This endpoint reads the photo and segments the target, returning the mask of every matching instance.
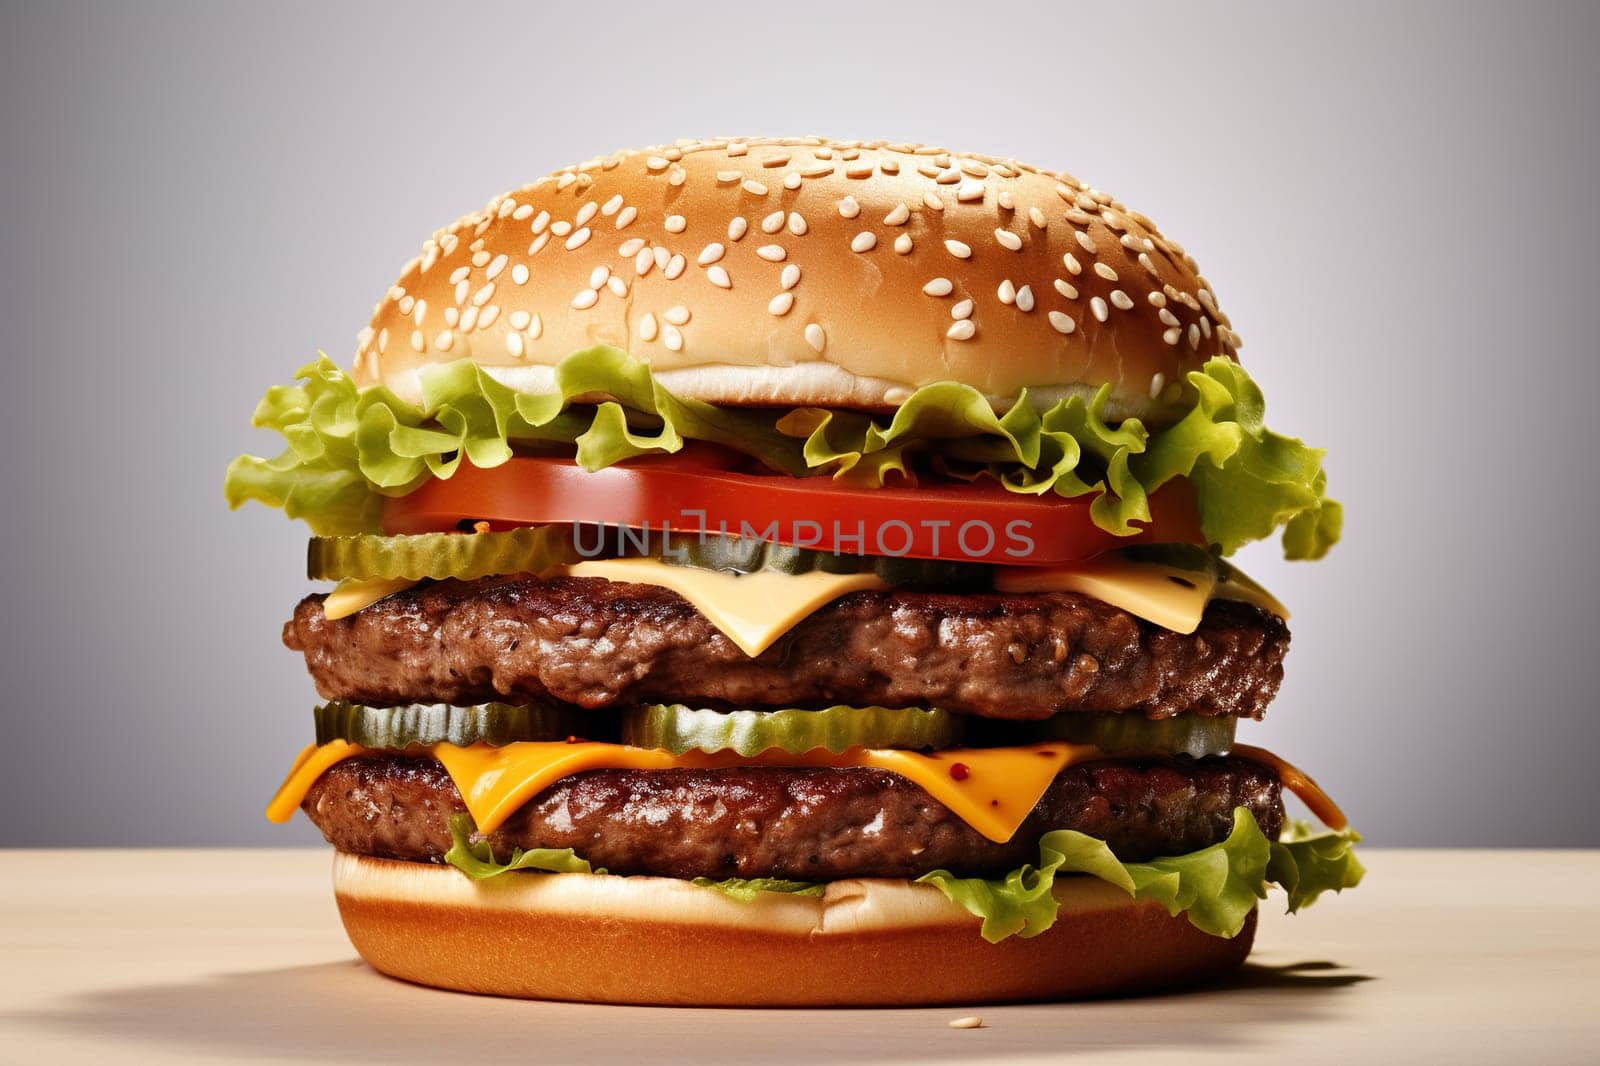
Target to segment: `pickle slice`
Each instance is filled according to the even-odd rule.
[[[519,741],[564,740],[580,733],[580,715],[571,708],[548,705],[514,705],[493,703],[471,706],[453,706],[442,704],[375,707],[336,701],[315,707],[316,740],[319,745],[339,739],[368,748],[402,749],[414,745],[425,746],[442,743],[463,746],[479,743],[501,746]]]
[[[581,561],[571,525],[519,528],[503,532],[443,533],[395,536],[366,535],[312,538],[308,547],[307,576],[314,580],[372,579],[377,578],[420,580],[449,578],[468,579],[504,574],[537,573],[555,566]]]
[[[769,542],[759,538],[717,534],[675,533],[653,539],[654,555],[671,564],[742,574],[773,571],[789,574],[800,574],[817,571],[832,573],[875,573],[888,584],[923,584],[947,589],[986,586],[992,581],[992,567],[985,564],[900,557],[839,554]]]
[[[723,711],[657,704],[630,709],[622,718],[622,741],[633,746],[661,749],[680,755],[692,750],[711,752],[730,750],[747,757],[775,748],[798,755],[821,748],[837,754],[853,747],[915,749],[952,747],[960,741],[961,723],[954,715],[939,709],[834,706],[823,710]]]
[[[1094,745],[1109,754],[1157,754],[1186,755],[1197,758],[1228,753],[1234,740],[1237,718],[1184,714],[1160,720],[1151,720],[1137,714],[1088,714],[1067,712],[1032,725],[1030,730],[1037,739],[1055,739]]]

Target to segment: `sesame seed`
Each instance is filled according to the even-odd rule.
[[[594,216],[598,210],[598,206],[592,201],[588,201],[581,207],[576,216],[574,221],[576,225],[580,227],[586,225]]]
[[[655,259],[650,248],[641,248],[635,256],[634,263],[636,274],[641,277],[649,273],[655,264]]]
[[[602,265],[595,268],[591,273],[589,281],[590,288],[594,289],[598,289],[604,285],[610,276],[610,269],[606,266]]]
[[[528,267],[524,264],[519,263],[512,267],[511,276],[513,283],[519,286],[526,284],[529,279],[529,272]]]
[[[742,177],[742,172],[738,170],[721,170],[716,172],[716,181],[720,184],[733,184],[739,182]]]
[[[1015,302],[1016,296],[1016,290],[1014,285],[1010,279],[1005,279],[1000,284],[997,291],[998,298],[1002,304],[1011,305]]]
[[[950,310],[951,317],[958,320],[969,318],[972,314],[975,308],[975,302],[970,298],[964,298],[953,305]]]
[[[448,327],[453,328],[457,326],[460,320],[460,313],[458,309],[454,307],[446,307],[444,314],[445,323]]]
[[[1073,333],[1076,327],[1075,321],[1065,313],[1058,311],[1051,311],[1048,315],[1048,319],[1052,327],[1065,336]]]
[[[943,185],[963,183],[963,176],[958,168],[952,166],[938,173],[935,179],[937,184]]]
[[[537,340],[542,335],[542,317],[538,314],[534,312],[527,331],[531,339]]]
[[[898,226],[904,224],[909,218],[909,209],[905,203],[899,202],[884,218],[882,223],[892,226]]]
[[[472,303],[474,307],[482,307],[492,296],[496,287],[494,283],[490,282],[479,289],[472,295]]]
[[[790,160],[790,154],[786,152],[777,155],[765,158],[761,161],[761,165],[765,168],[775,168],[787,165]]]
[[[1178,344],[1182,334],[1181,329],[1174,327],[1163,332],[1163,339],[1166,344],[1170,346],[1174,346]]]
[[[805,178],[815,178],[832,174],[835,168],[831,162],[815,162],[799,172]]]
[[[639,238],[630,238],[621,245],[618,250],[619,255],[626,257],[630,257],[634,255],[644,246],[645,242]]]
[[[1152,377],[1149,389],[1149,397],[1153,400],[1158,397],[1165,385],[1165,379],[1164,374],[1157,372]]]
[[[547,231],[538,235],[530,244],[528,251],[528,255],[535,255],[540,251],[548,244],[551,234]]]
[[[576,231],[569,237],[565,243],[566,250],[570,251],[575,250],[587,242],[592,232],[586,227]]]
[[[420,299],[416,303],[414,310],[413,319],[415,325],[421,326],[426,316],[427,301]]]
[[[780,275],[780,284],[784,290],[793,289],[799,282],[801,275],[801,270],[796,264],[786,265]]]
[[[1163,293],[1152,291],[1147,298],[1148,302],[1153,306],[1160,308],[1166,307],[1167,303],[1167,298]]]
[[[1173,314],[1171,310],[1165,307],[1161,307],[1158,313],[1158,317],[1163,324],[1169,327],[1175,327],[1180,325],[1180,320]]]
[[[1153,274],[1157,273],[1157,269],[1148,253],[1146,252],[1140,252],[1137,258],[1137,260],[1144,269]]]
[[[719,265],[714,265],[707,270],[707,277],[713,284],[725,289],[731,289],[732,285],[730,277],[725,268]]]
[[[614,275],[608,279],[607,286],[612,293],[620,298],[626,298],[628,291],[627,283],[620,276]]]
[[[602,214],[606,217],[612,217],[623,206],[623,197],[619,194],[615,194],[604,203],[600,209]]]
[[[593,307],[598,302],[598,293],[593,289],[585,289],[576,294],[571,301],[571,305],[574,309],[583,310]]]
[[[783,316],[792,308],[794,301],[794,296],[792,292],[781,292],[772,298],[768,306],[769,313],[775,316]]]
[[[490,260],[491,256],[487,251],[480,250],[475,252],[471,257],[471,263],[473,267],[480,268],[484,267]]]
[[[787,252],[781,245],[769,244],[758,247],[756,251],[758,256],[764,260],[771,262],[781,262],[786,258]]]
[[[982,182],[970,179],[964,179],[960,182],[956,195],[958,202],[982,201],[985,193],[985,187]]]
[[[961,259],[967,259],[971,257],[972,251],[968,245],[960,241],[947,238],[944,242],[945,247],[950,254]]]
[[[894,249],[898,254],[905,255],[910,253],[913,249],[913,241],[909,234],[901,233],[896,238],[894,245]]]
[[[1063,263],[1069,273],[1075,276],[1079,275],[1082,270],[1081,265],[1074,254],[1068,252],[1063,255]]]
[[[409,295],[407,295],[400,300],[398,304],[398,310],[402,316],[409,314],[415,304],[415,298]]]
[[[438,350],[447,352],[453,347],[454,339],[454,333],[450,330],[445,330],[438,334],[435,339],[434,345]]]
[[[515,358],[520,358],[524,355],[525,346],[522,334],[518,332],[508,332],[505,337],[505,343],[508,354]]]
[[[850,247],[855,253],[863,253],[871,250],[876,246],[877,240],[874,234],[868,231],[861,231],[852,239]]]
[[[667,160],[662,157],[653,155],[646,158],[646,163],[647,169],[653,172],[657,172],[663,170],[669,165]]]
[[[862,179],[870,177],[873,172],[873,164],[866,162],[856,162],[846,167],[845,173],[847,178],[854,179]]]
[[[684,231],[687,225],[685,217],[681,215],[675,214],[669,216],[665,219],[664,226],[667,232],[676,234]]]
[[[670,186],[677,187],[681,186],[685,183],[687,175],[685,169],[676,163],[668,170],[668,182]]]
[[[464,265],[452,272],[449,278],[449,284],[455,285],[466,279],[470,275],[471,267]]]
[[[771,234],[777,233],[783,228],[785,220],[785,212],[780,210],[771,213],[763,218],[761,228],[764,233]]]
[[[687,324],[691,318],[691,312],[684,305],[674,305],[661,314],[662,319],[673,325],[680,326]]]
[[[826,334],[822,327],[816,323],[810,323],[805,327],[804,334],[806,342],[819,354],[825,350],[826,344]]]
[[[730,220],[727,230],[727,234],[730,241],[735,242],[739,241],[746,234],[748,227],[747,220],[741,216],[737,216]]]
[[[1031,312],[1034,308],[1035,304],[1035,300],[1030,286],[1024,285],[1017,291],[1016,298],[1016,305],[1018,309],[1024,312]]]
[[[1191,349],[1198,349],[1200,338],[1200,331],[1197,324],[1190,324],[1188,331],[1188,338]]]
[[[741,184],[744,191],[752,195],[759,196],[767,196],[769,189],[764,183],[751,179],[747,179]]]
[[[550,220],[550,216],[548,211],[541,210],[531,224],[530,228],[532,233],[536,235],[544,231],[548,225]]]
[[[686,264],[686,258],[680,254],[673,254],[668,261],[663,271],[664,277],[668,280],[674,280],[683,274]]]
[[[410,335],[410,344],[413,350],[421,353],[425,347],[425,341],[422,332],[418,329],[414,329]]]
[[[558,237],[565,237],[573,231],[573,227],[571,223],[565,220],[559,220],[552,223],[549,231]]]
[[[699,254],[697,258],[697,265],[704,267],[712,264],[722,259],[725,253],[725,246],[717,242],[713,242],[706,245]]]
[[[524,221],[529,218],[534,214],[534,209],[532,205],[525,204],[516,208],[511,217],[516,221]]]
[[[457,305],[461,304],[465,302],[469,293],[469,282],[463,278],[454,288],[454,300]]]
[[[969,319],[962,319],[953,323],[947,331],[947,337],[954,340],[963,341],[970,340],[975,335],[976,329],[975,324]]]
[[[663,327],[662,334],[663,342],[669,351],[678,352],[683,349],[683,338],[681,332],[674,326],[668,325]]]
[[[1217,315],[1217,307],[1213,296],[1209,289],[1202,287],[1197,290],[1197,295],[1200,303],[1204,306],[1207,311],[1213,315]]]
[[[934,191],[930,190],[924,193],[923,202],[925,206],[932,210],[939,211],[943,211],[945,206],[941,198]]]
[[[1096,262],[1093,268],[1095,273],[1103,279],[1114,282],[1118,281],[1119,277],[1116,271],[1108,265],[1102,262]]]
[[[922,291],[929,296],[942,297],[950,295],[953,290],[953,284],[947,277],[935,277],[925,284]]]
[[[1212,331],[1210,319],[1206,316],[1202,316],[1199,321],[1202,334],[1208,339],[1212,336]]]
[[[653,314],[647,312],[640,321],[639,328],[640,337],[646,342],[651,342],[656,338],[658,331],[657,320]]]
[[[956,1029],[975,1029],[984,1027],[983,1019],[979,1016],[968,1016],[954,1019],[947,1023],[949,1028]]]
[[[1080,231],[1075,231],[1074,234],[1077,242],[1084,251],[1091,255],[1097,254],[1097,247],[1094,241],[1087,233]]]
[[[802,236],[808,232],[808,225],[803,216],[796,212],[791,212],[787,217],[787,225],[788,229],[793,235]]]
[[[1109,294],[1109,298],[1112,305],[1121,310],[1130,310],[1134,305],[1132,300],[1121,288],[1113,291]]]
[[[748,151],[748,145],[742,142],[736,142],[729,143],[726,149],[726,154],[730,157],[736,157],[745,155]]]
[[[1090,301],[1092,313],[1097,320],[1102,323],[1108,320],[1109,310],[1105,300],[1098,296],[1094,296]]]
[[[1015,233],[1005,229],[995,229],[994,234],[996,241],[1008,250],[1017,251],[1022,248],[1022,239]]]
[[[525,330],[529,324],[531,317],[528,311],[520,309],[511,313],[508,317],[508,322],[514,330]]]
[[[997,195],[997,203],[1000,208],[1008,211],[1015,210],[1015,203],[1010,190],[1002,189]]]
[[[637,215],[637,210],[634,206],[630,205],[622,209],[618,215],[615,222],[615,228],[619,230],[624,229],[634,221]]]
[[[653,258],[657,267],[664,269],[669,265],[671,255],[665,247],[657,246],[652,249]]]
[[[856,200],[851,196],[847,195],[838,202],[838,211],[841,216],[845,218],[850,219],[857,217],[860,212],[860,207]]]

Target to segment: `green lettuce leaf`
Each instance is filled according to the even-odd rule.
[[[798,881],[775,878],[731,878],[719,881],[701,877],[693,879],[692,884],[713,889],[742,902],[752,902],[760,893],[777,893],[821,898],[827,886],[823,883]]]
[[[913,480],[920,459],[954,478],[992,478],[1014,493],[1092,497],[1091,514],[1099,527],[1128,536],[1149,519],[1148,494],[1181,476],[1195,483],[1205,534],[1226,553],[1282,527],[1284,549],[1291,558],[1317,558],[1338,539],[1342,512],[1326,495],[1321,451],[1265,428],[1261,392],[1238,365],[1218,357],[1186,377],[1198,396],[1195,407],[1171,427],[1152,433],[1136,418],[1113,425],[1102,418],[1109,386],[1088,401],[1076,396],[1039,411],[1024,395],[1001,416],[978,390],[951,381],[923,386],[886,421],[861,413],[802,407],[785,413],[721,407],[676,397],[656,383],[647,365],[612,347],[599,346],[572,354],[556,367],[556,391],[534,396],[511,391],[469,360],[427,367],[420,375],[422,404],[408,404],[380,385],[361,389],[324,356],[301,370],[296,385],[271,388],[255,412],[254,424],[280,432],[288,445],[277,458],[239,457],[229,466],[224,489],[232,507],[253,499],[307,521],[320,536],[376,531],[384,497],[405,495],[430,477],[449,478],[462,460],[492,468],[519,451],[563,449],[587,469],[599,469],[641,454],[677,452],[688,439],[720,443],[792,476],[830,476],[845,484],[879,487],[894,479]]]
[[[1305,822],[1294,821],[1286,829],[1279,841],[1273,842],[1267,874],[1269,880],[1283,887],[1288,896],[1288,911],[1293,912],[1311,905],[1320,894],[1329,891],[1338,892],[1359,885],[1366,871],[1354,853],[1354,845],[1361,841],[1360,834],[1348,829],[1337,833],[1315,834]]]
[[[515,849],[509,862],[501,863],[496,860],[487,841],[472,839],[475,827],[470,815],[458,812],[451,817],[450,824],[452,843],[444,857],[446,862],[460,870],[475,881],[487,880],[513,871],[528,870],[556,873],[588,873],[605,874],[606,870],[592,868],[590,863],[576,855],[572,849]]]
[[[959,878],[941,869],[916,879],[937,886],[947,897],[982,919],[981,936],[994,943],[1013,935],[1028,938],[1043,933],[1055,923],[1059,908],[1052,892],[1056,875],[1080,874],[1096,877],[1128,892],[1135,899],[1158,901],[1172,915],[1183,913],[1194,927],[1222,938],[1236,936],[1269,883],[1279,883],[1288,891],[1290,911],[1309,905],[1321,892],[1354,886],[1363,872],[1350,849],[1360,838],[1351,830],[1279,843],[1267,841],[1247,807],[1236,808],[1230,837],[1217,844],[1188,854],[1137,863],[1120,863],[1104,842],[1069,829],[1047,833],[1040,839],[1040,863],[1021,867],[998,879]]]

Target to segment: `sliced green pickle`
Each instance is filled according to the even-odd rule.
[[[471,706],[453,706],[440,704],[375,707],[336,701],[316,707],[314,713],[318,745],[340,739],[363,747],[395,749],[444,743],[459,746],[483,743],[498,746],[521,741],[565,740],[582,732],[581,715],[571,708],[546,705],[514,705],[493,703]]]
[[[622,738],[627,745],[665,750],[681,755],[692,750],[714,752],[730,750],[747,757],[775,748],[798,755],[822,748],[837,754],[853,747],[914,749],[946,748],[959,743],[962,723],[954,715],[939,709],[834,706],[823,710],[723,711],[657,704],[630,709],[622,717]]]
[[[793,575],[811,572],[844,573],[874,572],[888,584],[924,584],[943,588],[987,586],[992,579],[992,568],[984,564],[899,557],[840,554],[774,543],[754,537],[715,534],[676,533],[653,537],[651,554],[670,564],[741,574],[774,571]]]
[[[1184,714],[1160,720],[1151,720],[1137,714],[1088,714],[1068,712],[1030,726],[1030,731],[1039,739],[1054,739],[1097,746],[1103,751],[1114,754],[1157,754],[1188,755],[1196,758],[1227,753],[1231,748],[1236,729],[1237,718]]]
[[[307,574],[312,580],[375,579],[470,579],[503,574],[534,573],[581,560],[571,525],[520,528],[502,532],[446,533],[392,536],[368,535],[312,538],[308,548]]]

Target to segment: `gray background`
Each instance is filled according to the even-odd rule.
[[[304,583],[302,528],[263,508],[227,513],[220,478],[234,453],[279,447],[247,426],[257,396],[323,348],[347,364],[371,304],[433,228],[556,166],[622,146],[729,132],[916,139],[1067,168],[1150,214],[1196,253],[1246,342],[1242,358],[1266,389],[1272,423],[1328,447],[1332,485],[1350,509],[1345,542],[1321,565],[1285,564],[1259,545],[1244,562],[1295,609],[1288,680],[1267,722],[1249,733],[1314,771],[1378,844],[1600,845],[1592,788],[1600,721],[1595,695],[1597,315],[1600,9],[1593,5],[1192,5],[942,4],[504,5],[451,16],[444,5],[5,6],[0,33],[0,209],[3,213],[4,679],[0,844],[279,844],[314,840],[310,826],[269,827],[259,810],[308,734],[312,686],[277,634]]]

